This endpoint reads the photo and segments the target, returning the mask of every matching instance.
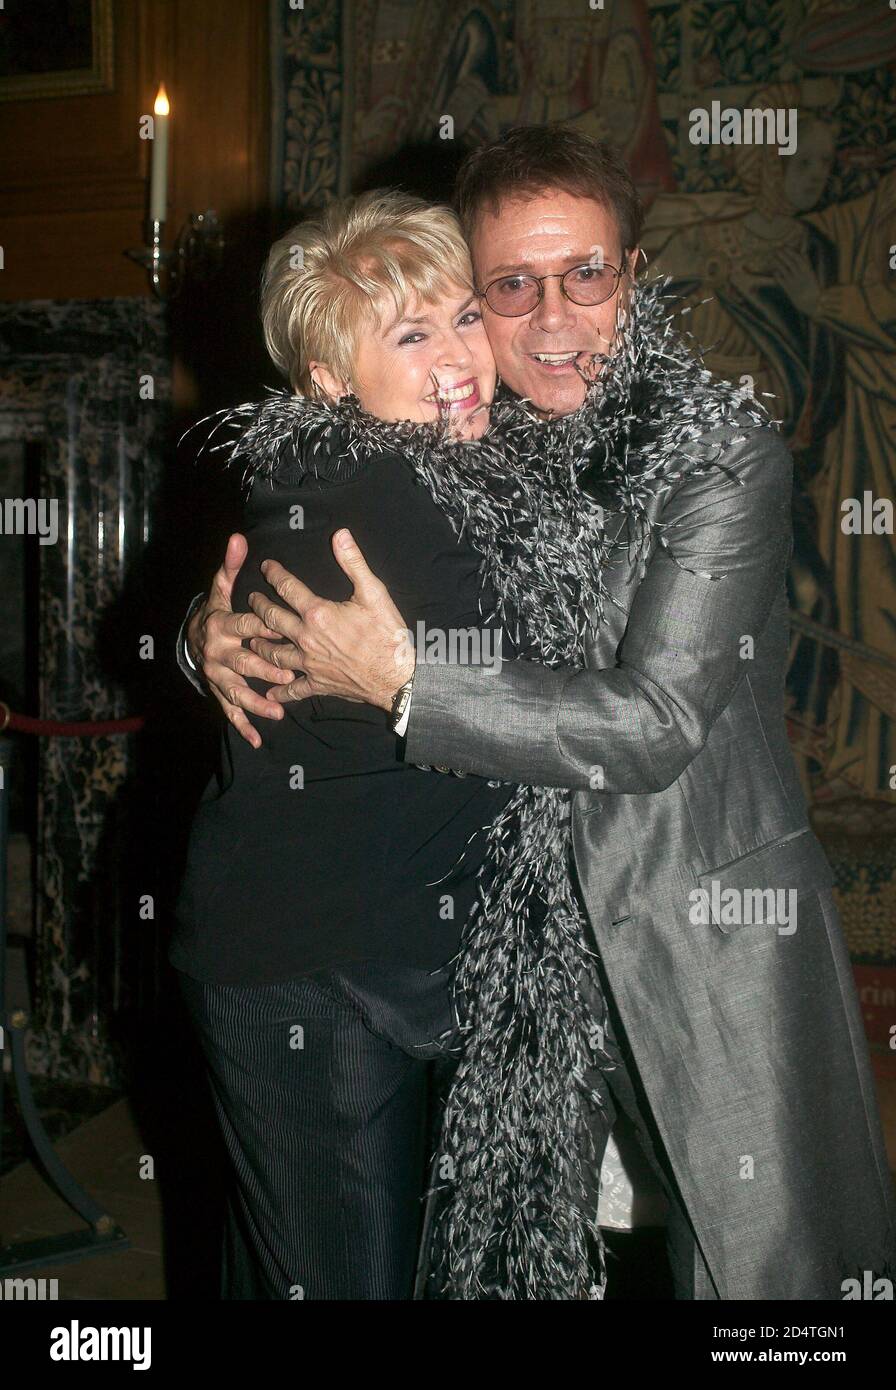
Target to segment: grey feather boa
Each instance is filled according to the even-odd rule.
[[[488,830],[488,855],[478,902],[465,926],[452,980],[460,1025],[458,1064],[447,1096],[437,1166],[441,1181],[431,1257],[434,1296],[451,1299],[564,1300],[604,1297],[605,1261],[594,1209],[587,1210],[588,1172],[594,1177],[606,1135],[605,1009],[572,870],[569,791],[521,785]],[[637,548],[645,564],[653,544],[669,544],[649,520],[647,505],[656,491],[716,466],[723,446],[705,437],[722,425],[742,431],[769,422],[765,412],[727,383],[715,380],[673,328],[660,283],[634,289],[614,350],[574,414],[544,422],[523,402],[498,392],[485,436],[473,443],[449,439],[443,425],[387,424],[364,413],[353,396],[333,407],[283,392],[228,413],[227,421],[241,428],[230,461],[243,463],[245,483],[295,465],[327,477],[348,478],[372,450],[401,453],[453,526],[482,557],[482,573],[496,595],[496,615],[511,629],[525,658],[553,668],[582,669],[588,640],[604,613],[607,520],[622,513],[627,523],[625,543]]]

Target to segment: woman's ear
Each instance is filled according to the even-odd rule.
[[[350,394],[351,390],[349,384],[342,381],[325,365],[316,361],[309,361],[309,372],[313,382],[324,395],[334,402],[344,395]]]

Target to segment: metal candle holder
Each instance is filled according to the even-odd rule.
[[[182,228],[171,251],[162,248],[162,222],[151,219],[147,224],[147,245],[129,250],[125,254],[147,269],[153,293],[159,299],[166,302],[180,294],[187,271],[201,278],[206,278],[220,264],[224,243],[224,238],[215,210],[208,209],[203,213],[192,213]]]

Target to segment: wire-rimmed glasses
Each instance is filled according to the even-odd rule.
[[[563,272],[541,276],[519,273],[498,277],[478,293],[496,314],[507,317],[521,316],[533,311],[544,297],[544,280],[555,278],[560,279],[562,292],[567,299],[580,306],[594,307],[609,300],[616,291],[621,278],[626,272],[624,267],[616,267],[608,263],[587,263]]]

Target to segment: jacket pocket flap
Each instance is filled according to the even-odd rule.
[[[712,922],[726,932],[743,925],[773,922],[769,914],[774,913],[786,919],[792,890],[796,894],[832,888],[834,881],[834,874],[821,846],[809,826],[778,838],[728,863],[697,875],[697,881],[703,893],[703,907]]]

